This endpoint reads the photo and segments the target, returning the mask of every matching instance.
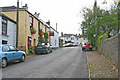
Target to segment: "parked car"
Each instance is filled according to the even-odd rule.
[[[43,43],[40,45],[35,46],[34,52],[37,54],[45,53],[49,53],[52,52],[52,46],[48,43]]]
[[[10,62],[18,60],[21,62],[24,62],[26,57],[26,53],[24,51],[20,51],[16,48],[14,46],[8,45],[0,45],[0,51],[1,61],[0,61],[2,64],[1,63],[2,68],[6,67],[9,61]]]
[[[65,47],[72,47],[74,45],[72,43],[68,43],[63,45]]]
[[[73,44],[73,46],[79,46],[77,44]]]
[[[87,50],[91,50],[92,52],[92,47],[91,43],[83,43],[81,46],[83,51]]]
[[[68,47],[79,46],[77,44],[69,43],[65,44],[64,43],[63,47]]]

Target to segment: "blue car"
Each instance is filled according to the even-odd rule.
[[[17,51],[19,50],[14,47],[15,46],[8,45],[0,45],[0,57],[1,59],[0,60],[2,68],[6,67],[8,62],[10,62],[18,60],[21,62],[24,62],[26,57],[26,53],[23,51]]]

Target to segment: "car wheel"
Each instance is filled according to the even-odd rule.
[[[92,51],[92,48],[89,50]]]
[[[48,55],[49,51],[49,50],[47,50],[46,52]]]
[[[51,52],[53,52],[52,49]]]
[[[83,51],[84,51],[83,47],[82,50]]]
[[[25,61],[25,55],[22,55],[21,59],[18,61],[23,62]]]
[[[5,68],[7,65],[7,61],[4,57],[2,60],[2,68]]]

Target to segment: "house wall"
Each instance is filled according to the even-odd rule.
[[[85,38],[80,38],[80,43],[84,43],[88,42],[87,38],[83,39]]]
[[[18,48],[27,52],[28,52],[28,36],[32,38],[31,46],[32,45],[33,46],[38,45],[37,44],[39,35],[38,34],[38,23],[39,21],[33,16],[26,11],[19,11],[19,25],[18,40],[18,45],[19,47]],[[9,11],[7,12],[1,12],[4,14],[9,17],[15,21],[16,21],[16,11]],[[30,29],[30,16],[34,17],[33,18],[33,29],[34,27],[37,31],[37,33],[35,34],[31,34]],[[35,45],[34,44],[34,38],[36,41]]]
[[[11,21],[7,20],[7,37],[6,35],[2,35],[2,25],[1,20],[2,22],[2,17],[0,15],[0,45],[2,45],[2,40],[8,41],[6,42],[8,43],[6,44],[11,45],[16,47],[16,24]]]
[[[28,52],[28,36],[32,38],[32,40],[31,45],[34,46],[37,45],[38,41],[39,34],[38,33],[39,29],[38,28],[38,22],[40,22],[40,29],[43,29],[45,31],[43,32],[48,32],[48,36],[49,34],[49,28],[47,27],[43,24],[37,19],[27,11],[23,10],[22,10],[20,11],[19,12],[19,22],[18,37],[18,47],[20,50],[24,50],[24,51]],[[16,20],[16,11],[3,11],[5,12],[0,12],[14,20],[15,22]],[[31,34],[30,29],[30,16],[34,17],[33,18],[33,29],[34,27],[37,31],[37,33],[35,34]],[[48,40],[49,42],[49,37]],[[35,42],[34,41],[35,38]],[[35,43],[35,45],[33,44]]]
[[[53,45],[51,46],[55,48],[59,47],[59,33],[58,33],[51,28],[50,27],[50,31],[54,31],[54,36],[50,36],[50,44]]]
[[[81,45],[80,44],[80,38],[79,38],[75,36],[71,36],[69,37],[61,37],[62,40],[63,38],[63,42],[65,45],[65,41],[70,41],[74,43],[75,44]],[[71,39],[72,37],[73,39],[74,40]],[[77,40],[77,38],[78,38],[78,39]]]
[[[0,46],[2,43],[2,22],[1,21],[2,17],[0,15]]]

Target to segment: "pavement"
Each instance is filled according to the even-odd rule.
[[[19,63],[21,62],[17,62],[9,63],[7,67],[2,69],[2,77],[5,78],[86,78],[90,77],[88,76],[89,74],[88,69],[87,58],[85,52],[82,51],[80,47],[67,47],[65,48],[61,48],[54,51],[52,53],[40,55],[34,56],[27,58],[25,62]]]
[[[97,51],[88,51],[87,53],[86,51],[88,64],[89,72],[90,76],[88,77],[93,78],[118,78],[118,68],[114,65],[111,63],[110,62],[106,57],[103,56],[105,55],[100,54],[99,55]]]

